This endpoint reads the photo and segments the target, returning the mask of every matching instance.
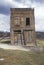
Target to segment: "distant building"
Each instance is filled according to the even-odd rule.
[[[29,45],[34,44],[34,46],[36,41],[35,36],[35,24],[34,13],[34,9],[30,8],[11,8],[10,11],[11,11],[11,15],[10,20],[11,20],[10,25],[10,29],[11,33],[10,31],[11,35],[11,44],[20,45]]]

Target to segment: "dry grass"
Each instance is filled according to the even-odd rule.
[[[0,61],[0,65],[44,65],[44,52],[36,52],[32,53],[34,52],[24,51],[19,51],[7,50],[0,49],[0,58],[4,58],[6,60]]]
[[[44,40],[38,39],[37,41],[37,45],[40,46],[44,46]]]
[[[10,41],[10,37],[6,37],[4,38],[0,38],[0,43],[8,43],[9,45]]]

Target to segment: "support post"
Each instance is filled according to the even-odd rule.
[[[12,29],[11,34],[11,44],[14,44],[14,31]]]

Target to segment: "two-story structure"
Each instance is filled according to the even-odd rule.
[[[35,44],[36,40],[35,39],[35,24],[34,13],[34,9],[32,8],[11,8],[10,11],[11,11],[10,22],[11,20],[10,24],[10,28],[11,40],[11,44],[20,45],[26,45]]]

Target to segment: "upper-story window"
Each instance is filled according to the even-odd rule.
[[[26,18],[26,26],[29,26],[30,24],[30,18]]]
[[[19,17],[15,17],[15,22],[14,20],[15,26],[19,26],[20,24],[20,18]]]

